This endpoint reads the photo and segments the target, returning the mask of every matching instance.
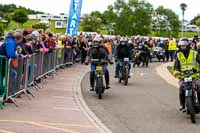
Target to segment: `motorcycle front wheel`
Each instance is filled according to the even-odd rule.
[[[102,78],[97,78],[96,81],[96,93],[98,94],[98,98],[101,99],[102,99],[103,87],[103,78],[101,77]]]
[[[196,123],[195,116],[196,112],[195,114],[195,110],[192,97],[187,97],[186,100],[187,107],[187,111],[190,115],[192,124],[193,123]]]
[[[129,76],[128,68],[126,68],[125,71],[124,83],[125,87],[128,83],[128,74]]]

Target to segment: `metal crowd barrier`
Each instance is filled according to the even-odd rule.
[[[3,56],[0,55],[0,106],[1,110],[3,108],[3,104],[4,100],[6,97],[7,93],[7,89],[8,75],[8,66],[9,68],[8,64],[8,60],[9,61],[7,57]]]
[[[64,64],[68,65],[73,64],[73,53],[71,52],[73,52],[71,48],[65,48],[64,51],[64,60],[63,64]]]
[[[60,49],[57,49],[47,53],[36,53],[30,56],[22,57],[21,57],[17,59],[9,59],[8,61],[8,57],[0,56],[0,96],[1,98],[0,107],[3,107],[2,103],[4,102],[2,101],[9,101],[13,102],[16,106],[18,106],[16,102],[13,98],[20,95],[22,93],[23,93],[27,95],[29,99],[31,99],[29,95],[29,94],[34,97],[34,96],[30,88],[36,85],[37,85],[36,80],[41,79],[47,75],[50,75],[55,72],[56,68],[60,68],[62,66],[68,65],[72,64],[72,52],[71,48],[64,48]]]

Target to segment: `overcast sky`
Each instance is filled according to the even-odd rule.
[[[67,13],[68,15],[69,10],[70,0],[0,0],[1,5],[2,4],[6,4],[15,3],[13,4],[24,6],[35,10],[42,11],[48,13],[54,14]],[[154,8],[158,7],[159,5],[163,5],[163,6],[171,9],[174,11],[181,17],[181,11],[179,5],[183,2],[187,4],[189,6],[188,7],[185,14],[186,14],[186,20],[190,20],[195,16],[200,13],[199,7],[200,5],[200,0],[146,0],[149,1],[152,5],[153,3]],[[85,13],[89,13],[96,10],[103,12],[107,7],[110,4],[114,3],[117,0],[83,0],[82,14]]]

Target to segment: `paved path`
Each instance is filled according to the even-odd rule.
[[[191,124],[189,117],[182,113],[178,111],[179,105],[178,91],[177,87],[177,80],[173,79],[170,74],[163,69],[166,69],[164,65],[156,69],[160,64],[158,63],[154,63],[150,64],[150,68],[137,68],[133,70],[135,75],[131,78],[127,88],[123,85],[118,83],[116,79],[111,78],[111,86],[112,88],[103,95],[103,100],[98,100],[95,94],[88,91],[89,86],[89,75],[87,75],[82,82],[82,87],[83,95],[88,105],[91,109],[100,119],[103,123],[115,133],[190,133],[200,133],[200,116],[197,117],[197,124]],[[167,80],[172,80],[167,82],[160,77],[157,73],[157,71],[161,72],[162,78],[167,77]],[[110,68],[111,76],[113,78],[114,68]],[[175,82],[173,86],[167,83],[169,82]]]
[[[77,65],[79,66],[73,66],[72,68],[68,68],[58,73],[53,80],[48,80],[48,84],[42,87],[42,89],[37,92],[33,90],[36,96],[33,100],[28,100],[28,98],[23,95],[22,98],[18,99],[17,100],[20,105],[18,108],[11,104],[6,104],[5,109],[0,111],[0,133],[99,133],[100,131],[94,123],[90,120],[86,116],[80,104],[80,100],[77,95],[78,95],[78,89],[80,80],[83,74],[87,71],[87,67]]]

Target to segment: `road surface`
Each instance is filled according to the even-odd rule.
[[[178,111],[179,107],[178,89],[170,85],[159,76],[156,72],[155,68],[161,64],[158,63],[152,63],[149,68],[136,68],[131,71],[134,71],[134,76],[132,76],[127,87],[123,85],[118,83],[117,79],[114,79],[114,67],[110,67],[111,86],[112,88],[103,95],[103,100],[98,100],[96,94],[89,92],[89,74],[85,76],[82,82],[82,89],[84,98],[89,107],[102,122],[115,133],[189,133],[187,132],[196,133],[200,133],[200,117],[197,117],[197,124],[191,124],[190,117]]]

